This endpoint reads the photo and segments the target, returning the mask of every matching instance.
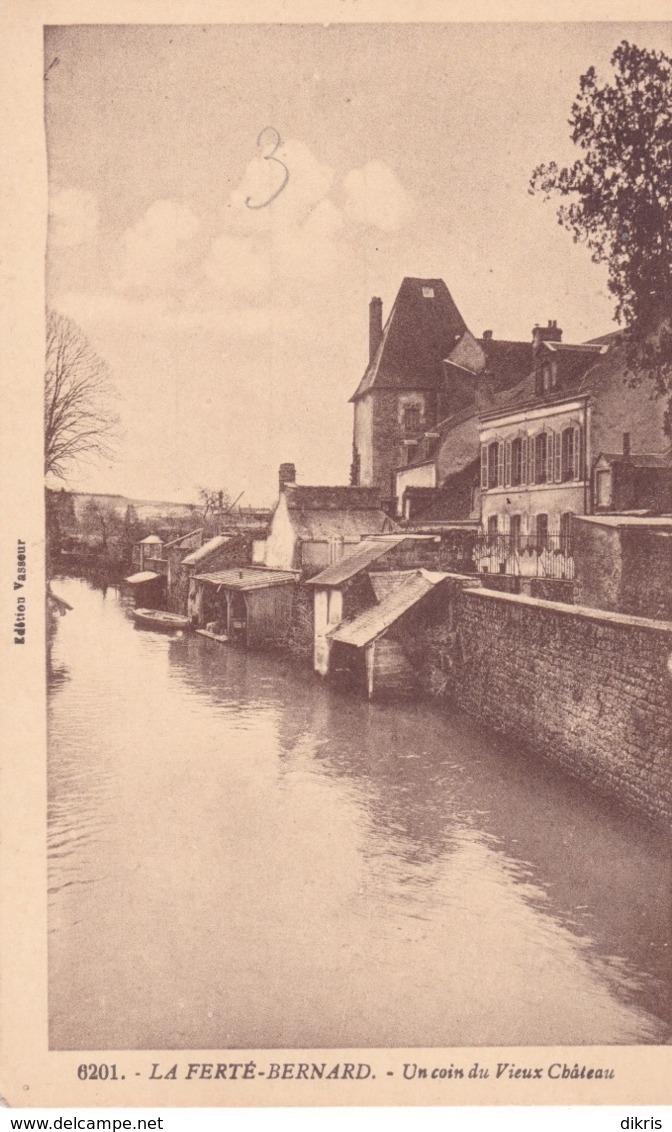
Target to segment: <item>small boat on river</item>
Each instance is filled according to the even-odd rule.
[[[190,624],[188,617],[181,615],[160,610],[139,608],[132,610],[132,615],[137,625],[144,628],[166,631],[185,630],[189,628]]]

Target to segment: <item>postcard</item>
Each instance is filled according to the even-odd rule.
[[[10,1106],[642,1105],[671,1103],[672,456],[671,437],[672,23],[653,7],[344,2],[232,4],[10,0],[3,5],[2,439],[3,911],[0,1091]]]

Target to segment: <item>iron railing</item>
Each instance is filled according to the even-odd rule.
[[[533,536],[518,536],[507,534],[490,535],[482,531],[477,540],[474,555],[477,572],[483,573],[508,574],[526,577],[544,577],[560,579],[574,579],[574,556],[571,536],[559,534],[549,534],[538,539]]]

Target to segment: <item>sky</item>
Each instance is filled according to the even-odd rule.
[[[379,294],[386,318],[404,276],[443,278],[473,333],[491,328],[497,338],[528,339],[534,324],[556,318],[567,341],[581,341],[615,329],[605,273],[556,221],[556,204],[528,194],[530,174],[539,162],[575,160],[567,122],[580,75],[592,64],[606,80],[612,51],[622,39],[672,53],[672,24],[583,24],[449,24],[90,26],[51,27],[45,31],[45,111],[50,207],[47,259],[47,304],[76,321],[111,371],[122,429],[115,460],[74,470],[67,481],[72,490],[109,491],[140,498],[195,502],[199,485],[223,490],[249,504],[270,504],[277,493],[277,465],[291,460],[301,483],[347,483],[352,444],[352,395],[368,361],[368,301]]]

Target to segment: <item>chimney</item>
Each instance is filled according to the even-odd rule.
[[[383,330],[382,325],[382,300],[378,297],[373,297],[370,302],[369,307],[369,361],[372,362],[374,358],[382,337]]]
[[[558,328],[556,320],[549,320],[546,327],[542,327],[536,324],[532,332],[532,337],[533,349],[536,354],[542,342],[561,342],[562,338],[562,330]]]
[[[493,332],[490,328],[489,330],[484,330],[481,338],[485,341],[491,341],[493,337]]]
[[[294,463],[282,463],[279,468],[279,491],[281,494],[287,485],[295,484],[296,480],[296,469]]]
[[[624,460],[629,461],[631,454],[631,439],[630,432],[623,432],[623,454]]]

